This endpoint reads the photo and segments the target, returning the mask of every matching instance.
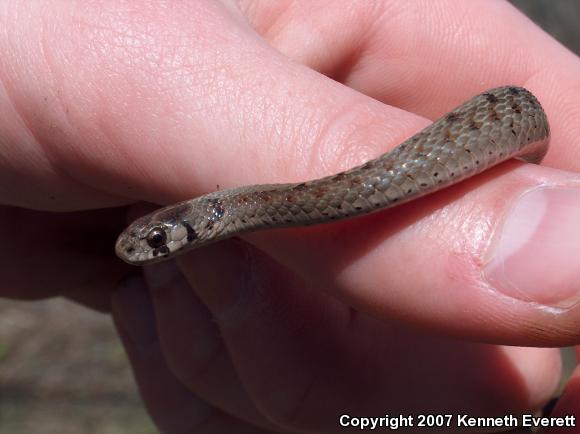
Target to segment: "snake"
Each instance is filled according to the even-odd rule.
[[[516,86],[503,86],[488,90],[470,99],[383,155],[347,171],[305,182],[243,186],[214,192],[161,208],[134,221],[119,235],[115,247],[116,255],[129,264],[144,265],[168,259],[204,245],[257,230],[328,223],[365,215],[402,204],[462,181],[508,159],[516,158],[529,163],[539,164],[548,150],[550,130],[546,114],[536,97],[527,89]]]

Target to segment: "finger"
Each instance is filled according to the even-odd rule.
[[[564,391],[558,400],[554,408],[549,415],[550,417],[560,419],[563,425],[545,429],[546,434],[550,434],[560,432],[564,429],[568,432],[573,433],[580,433],[580,426],[578,422],[578,404],[580,401],[580,367],[577,366],[566,383]],[[578,357],[580,357],[580,353],[577,348],[576,352]]]
[[[113,287],[130,268],[116,260],[112,254],[112,247],[118,232],[125,224],[124,213],[114,209],[101,210],[62,214],[33,211],[17,208],[0,206],[0,225],[4,228],[0,253],[2,276],[0,283],[0,297],[12,297],[22,299],[36,299],[59,295],[63,295],[100,310],[110,310],[110,293]]]
[[[156,336],[154,315],[146,287],[142,279],[133,279],[125,282],[113,298],[113,311],[115,322],[129,356],[141,394],[150,414],[161,431],[168,434],[237,432],[244,433],[264,433],[265,431],[235,419],[211,406],[192,393],[174,377],[167,367]]]
[[[379,100],[431,119],[441,116],[447,109],[488,88],[509,84],[516,84],[531,88],[539,97],[547,112],[551,123],[554,142],[559,145],[548,154],[545,164],[568,170],[580,171],[579,152],[576,142],[580,128],[577,115],[580,110],[580,95],[578,91],[580,64],[578,57],[562,46],[506,1],[481,0],[457,3],[452,0],[426,3],[419,1],[406,2],[386,0],[369,7],[368,2],[342,2],[341,7],[329,8],[326,2],[242,2],[242,9],[256,30],[276,48],[289,57],[335,78],[357,90]]]
[[[63,166],[52,150],[44,146],[54,141],[66,140],[61,135],[69,135],[72,126],[61,118],[53,123],[43,132],[37,131],[39,124],[43,124],[43,110],[53,110],[47,95],[51,92],[58,92],[52,83],[42,80],[36,94],[27,94],[31,90],[26,86],[37,79],[30,78],[31,72],[25,65],[9,64],[9,57],[4,55],[13,48],[6,43],[10,38],[6,37],[0,44],[0,51],[5,62],[0,63],[0,155],[0,204],[18,206],[38,210],[66,211],[124,204],[127,200],[116,195],[103,192],[99,187],[93,187],[70,176],[67,167],[75,165],[73,161]],[[38,52],[22,47],[18,57],[36,56]],[[29,118],[24,117],[22,106],[40,110],[37,114],[31,113]],[[10,77],[5,68],[14,68],[17,76],[14,82],[10,82]],[[0,18],[5,22],[11,20],[5,15],[7,2],[0,11]],[[103,152],[104,148],[100,146],[90,152]],[[43,100],[47,108],[37,107]],[[37,71],[41,76],[45,76],[47,71]],[[89,142],[79,139],[79,145]],[[9,3],[16,6],[18,1]],[[82,158],[76,163],[83,163]]]
[[[169,262],[145,268],[145,273],[151,293],[157,324],[159,338],[168,366],[179,381],[207,402],[238,418],[269,429],[275,428],[257,410],[241,384],[219,331],[209,311],[197,297],[174,263]]]
[[[242,381],[256,406],[270,419],[287,428],[335,432],[345,428],[336,423],[345,408],[352,414],[374,414],[387,407],[392,414],[429,413],[446,412],[490,415],[517,412],[542,406],[557,385],[559,374],[559,354],[552,349],[504,348],[429,337],[392,324],[380,322],[352,309],[285,270],[254,248],[233,242],[222,242],[181,259],[182,268],[191,285],[208,306]],[[174,308],[173,321],[182,315]]]

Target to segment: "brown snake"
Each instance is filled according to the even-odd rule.
[[[300,183],[247,186],[211,193],[161,209],[136,220],[119,236],[116,245],[116,254],[129,264],[142,265],[170,258],[196,247],[251,231],[273,228],[317,224],[355,217],[398,205],[466,179],[503,161],[515,157],[531,163],[539,163],[547,151],[549,139],[549,127],[546,116],[538,100],[525,88],[506,86],[493,89],[474,97],[385,154],[353,169],[316,180]]]

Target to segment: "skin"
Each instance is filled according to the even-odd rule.
[[[580,308],[552,309],[550,297],[528,302],[493,290],[482,278],[486,252],[512,203],[526,191],[543,183],[569,185],[579,182],[580,61],[504,1],[441,2],[338,2],[179,1],[171,3],[118,1],[9,1],[1,2],[0,81],[0,221],[5,229],[0,261],[4,265],[0,296],[31,299],[63,294],[91,306],[112,312],[129,354],[148,410],[163,432],[338,432],[337,417],[346,410],[352,415],[464,412],[478,416],[534,411],[546,403],[558,382],[560,372],[558,351],[547,348],[580,343]],[[393,147],[447,110],[484,89],[502,84],[516,84],[530,88],[543,104],[551,123],[551,150],[541,167],[512,162],[429,198],[383,213],[331,226],[270,232],[214,245],[138,273],[115,258],[112,245],[126,222],[152,208],[125,207],[141,201],[168,204],[219,188],[258,183],[311,179],[351,167]],[[554,295],[564,286],[578,292],[576,276],[553,266],[550,271],[570,281],[553,283],[544,272],[546,293]],[[557,408],[577,412],[578,381],[572,381]]]

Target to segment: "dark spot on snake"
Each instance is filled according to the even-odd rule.
[[[246,219],[241,219],[241,222],[245,224],[247,222]]]
[[[511,132],[514,136],[518,136],[517,135],[513,128],[512,127]]]
[[[484,95],[486,98],[488,102],[493,104],[498,102],[498,98],[494,95],[490,93],[485,93]]]
[[[475,162],[476,165],[479,165],[480,163],[479,159],[478,161],[477,159]]]
[[[438,172],[434,172],[436,173],[433,173],[433,177],[438,177],[439,173]]]
[[[187,234],[187,241],[190,242],[196,239],[197,238],[197,234],[190,224],[186,221],[182,221],[182,225],[186,228]]]
[[[445,118],[447,122],[455,122],[459,120],[460,118],[460,117],[457,113],[453,112],[447,114]]]
[[[272,197],[271,196],[268,192],[260,191],[262,192],[258,192],[258,197],[264,201],[267,202],[271,201]]]
[[[394,203],[398,201],[399,199],[400,198],[395,198],[391,201]]]
[[[518,88],[514,87],[509,87],[508,90],[509,93],[513,95],[518,95],[520,92]]]
[[[407,194],[411,194],[413,191],[412,189],[408,189]]]
[[[443,130],[443,134],[446,140],[453,140],[453,138],[451,132],[449,128],[446,128]]]
[[[134,252],[135,250],[135,248],[133,247],[129,247],[126,249],[126,253],[130,254]]]
[[[453,173],[452,171],[450,174],[451,177],[454,177],[455,175],[454,171]]]
[[[293,221],[290,219],[285,219],[286,224],[287,223],[291,223]]]
[[[355,209],[360,211],[361,209],[362,211],[362,207],[360,206],[356,206]]]
[[[521,106],[515,103],[512,106],[512,110],[513,108],[514,112],[518,113],[522,113],[522,109]]]
[[[494,107],[490,107],[488,112],[490,117],[493,121],[499,121],[500,119],[500,118],[497,112]]]
[[[424,182],[419,185],[422,187],[427,187],[428,185],[428,184]]]
[[[285,199],[288,202],[293,203],[295,201],[295,197],[293,195],[289,194],[288,194]]]
[[[318,198],[319,199],[323,197],[326,192],[326,190],[322,188],[319,188],[313,192],[314,197]]]
[[[481,122],[478,122],[472,119],[470,123],[470,129],[474,130],[478,130],[480,129],[482,125]]]
[[[464,148],[464,149],[467,153],[471,153],[471,150],[468,148]]]

